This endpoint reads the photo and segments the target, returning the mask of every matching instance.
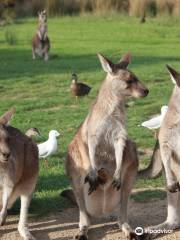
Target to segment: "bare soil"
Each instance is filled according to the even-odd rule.
[[[29,219],[31,231],[37,240],[71,240],[78,230],[78,209],[75,207],[67,209],[60,212],[39,218],[31,218]],[[160,223],[165,220],[166,216],[166,200],[151,200],[150,202],[146,202],[142,203],[131,200],[129,206],[129,219],[133,228],[139,226],[144,227]],[[92,225],[89,232],[89,240],[125,240],[124,236],[118,228],[116,221],[110,218],[108,219],[100,220],[96,220],[92,219]],[[18,216],[9,216],[5,226],[1,227],[0,232],[0,240],[21,240],[17,231]],[[180,230],[170,235],[164,236],[157,239],[168,240],[180,240]]]

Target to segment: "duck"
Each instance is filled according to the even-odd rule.
[[[141,126],[145,127],[152,130],[153,129],[158,129],[160,128],[165,116],[168,109],[168,106],[165,105],[161,107],[161,114],[157,116],[152,118],[149,120],[142,123]]]
[[[29,138],[33,138],[34,135],[36,138],[36,136],[40,136],[40,133],[38,129],[36,128],[29,128],[25,133],[25,135],[29,137]]]
[[[49,137],[47,141],[44,142],[37,145],[38,147],[39,154],[39,158],[45,158],[51,155],[54,155],[57,151],[57,146],[58,148],[57,141],[57,137],[61,136],[59,132],[55,130],[51,130],[49,133]]]
[[[88,95],[92,88],[86,84],[82,83],[78,83],[78,77],[76,73],[73,73],[72,75],[72,79],[71,86],[70,86],[72,94],[76,97],[76,99],[81,96],[83,96]]]

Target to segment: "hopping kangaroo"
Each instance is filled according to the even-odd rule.
[[[46,61],[49,59],[49,55],[48,54],[50,47],[50,41],[47,35],[47,15],[45,10],[39,13],[38,12],[39,19],[38,28],[36,33],[33,37],[32,42],[32,53],[33,59],[35,59],[37,55],[44,58]]]
[[[39,167],[38,152],[36,144],[28,137],[23,134],[17,129],[7,125],[8,121],[11,119],[12,115],[15,111],[15,109],[11,109],[0,118],[0,186],[2,189],[2,208],[0,214],[0,225],[2,225],[6,222],[7,209],[11,207],[17,198],[20,197],[21,199],[20,219],[19,221],[18,230],[21,236],[26,240],[31,240],[35,238],[30,234],[27,224],[27,219],[28,209],[35,186],[37,180]]]
[[[137,173],[138,163],[136,148],[135,144],[128,139],[125,127],[125,97],[132,96],[138,98],[147,96],[148,90],[127,67],[130,61],[130,55],[126,54],[116,65],[100,54],[98,54],[102,67],[107,74],[107,76],[102,85],[96,100],[84,122],[80,126],[74,138],[68,147],[68,152],[66,164],[67,173],[70,179],[79,209],[80,213],[79,227],[80,229],[79,233],[76,237],[76,239],[84,240],[88,238],[87,234],[90,223],[90,216],[104,216],[117,211],[120,218],[118,223],[127,236],[130,234],[131,229],[127,222],[127,210],[128,198]]]

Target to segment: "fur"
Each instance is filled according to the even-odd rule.
[[[66,164],[67,173],[70,179],[79,209],[80,213],[79,227],[80,229],[76,239],[87,239],[88,228],[90,224],[90,216],[100,217],[101,216],[106,216],[118,210],[119,220],[119,224],[122,229],[126,229],[125,233],[129,232],[130,227],[127,222],[127,212],[128,198],[135,180],[138,166],[138,159],[135,145],[127,136],[125,125],[125,99],[127,96],[144,97],[148,94],[148,90],[127,67],[130,61],[130,55],[126,54],[118,64],[113,64],[110,60],[99,54],[99,58],[103,69],[107,72],[107,76],[101,87],[97,98],[84,122],[80,126],[74,138],[68,147],[68,152]]]
[[[32,196],[37,180],[39,168],[38,151],[36,144],[29,138],[22,133],[17,129],[6,125],[10,119],[13,112],[8,111],[7,113],[0,118],[0,186],[2,190],[2,208],[0,214],[0,225],[3,225],[5,223],[7,214],[7,208],[11,208],[16,199],[19,197],[21,198],[21,202],[20,217],[19,221],[18,228],[20,234],[23,239],[27,240],[31,240],[35,238],[30,234],[27,224],[27,219],[28,209]]]

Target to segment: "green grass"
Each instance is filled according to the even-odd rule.
[[[149,130],[136,127],[143,121],[147,119],[150,115],[158,113],[162,105],[167,103],[173,87],[164,65],[169,64],[180,70],[180,27],[179,29],[180,20],[167,18],[151,19],[147,19],[147,24],[140,24],[138,19],[116,15],[102,16],[87,16],[79,17],[65,17],[49,19],[49,36],[52,44],[51,55],[58,54],[58,58],[52,58],[48,63],[41,60],[33,61],[31,55],[31,47],[30,43],[32,35],[35,31],[36,27],[36,20],[32,19],[25,19],[19,20],[16,24],[6,27],[0,29],[0,113],[4,113],[10,106],[16,106],[17,112],[11,124],[23,131],[30,127],[38,127],[46,140],[49,130],[54,129],[58,130],[64,134],[59,140],[59,152],[56,156],[49,158],[49,170],[44,167],[43,160],[41,163],[40,175],[36,191],[31,206],[32,212],[44,213],[48,211],[56,210],[68,205],[66,201],[59,197],[59,193],[70,185],[65,174],[64,165],[67,145],[71,141],[78,126],[83,121],[105,75],[95,53],[100,52],[108,56],[114,61],[118,61],[123,53],[128,52],[132,54],[132,63],[130,67],[140,79],[143,82],[150,88],[150,94],[146,99],[134,100],[133,106],[128,109],[128,129],[130,137],[142,148],[153,147],[155,141],[152,134]],[[77,102],[71,95],[69,89],[72,70],[79,74],[79,79],[89,84],[93,87],[89,97],[81,99]],[[155,180],[141,180],[137,182],[136,187],[147,187],[149,186],[160,187],[164,185],[161,177]],[[7,28],[14,33],[18,40],[16,45],[11,46],[6,42],[5,35]]]
[[[136,194],[132,194],[131,198],[136,201],[144,203],[142,202],[148,202],[150,200],[164,200],[166,197],[166,192],[161,190],[145,190],[145,191],[134,193]]]

